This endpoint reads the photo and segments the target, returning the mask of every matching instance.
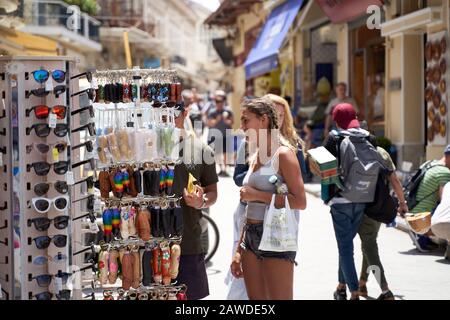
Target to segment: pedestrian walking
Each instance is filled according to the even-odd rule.
[[[287,214],[293,214],[298,225],[298,210],[306,208],[306,197],[295,149],[283,144],[275,145],[268,143],[267,150],[261,148],[267,141],[250,141],[249,137],[254,136],[258,137],[266,129],[268,142],[272,141],[271,136],[278,127],[277,116],[274,104],[267,97],[244,102],[241,120],[241,127],[244,131],[249,144],[250,168],[245,177],[240,192],[242,201],[247,203],[246,214],[246,223],[241,237],[240,244],[235,253],[231,266],[232,275],[237,278],[243,277],[244,279],[249,299],[253,300],[280,299],[293,299],[293,268],[295,263],[296,251],[284,251],[280,252],[259,250],[265,229],[264,222],[266,210],[271,203],[274,195],[275,201],[275,207],[279,208],[285,206],[285,195],[293,212],[288,210]],[[287,187],[287,193],[275,195],[278,185],[271,183],[271,177],[275,177],[279,183],[285,183]],[[265,157],[269,157],[269,161],[261,162]],[[266,229],[266,233],[272,231]]]
[[[330,101],[325,111],[325,124],[324,133],[325,139],[331,130],[336,129],[336,127],[333,122],[332,116],[334,108],[339,104],[343,103],[347,103],[353,106],[357,114],[360,111],[354,99],[347,95],[347,85],[345,82],[341,82],[336,85],[335,90],[336,97]]]
[[[217,157],[217,161],[220,167],[219,176],[224,177],[229,176],[226,170],[227,166],[227,154],[232,150],[227,150],[227,142],[233,138],[227,135],[227,130],[233,129],[234,117],[233,112],[230,107],[226,105],[226,97],[221,94],[216,94],[214,100],[214,105],[210,107],[207,113],[207,122],[209,129],[208,140],[208,144],[213,144],[215,153]]]
[[[374,177],[378,178],[378,172],[373,175],[362,170],[356,170],[355,166],[359,165],[379,171],[383,166],[379,155],[376,149],[376,143],[367,131],[361,128],[356,116],[356,112],[352,105],[347,103],[337,104],[333,111],[333,119],[336,123],[338,130],[333,130],[324,142],[325,148],[337,158],[340,171],[340,177],[345,186],[341,189],[334,185],[323,185],[322,194],[329,194],[325,202],[331,205],[331,213],[339,254],[339,266],[338,275],[339,283],[334,294],[335,300],[346,300],[346,286],[348,286],[351,293],[351,300],[359,300],[359,283],[354,261],[354,249],[353,240],[359,230],[364,213],[366,203],[373,201],[375,190],[376,181],[370,181]],[[312,166],[313,171],[318,174],[318,169]],[[351,185],[357,180],[358,185]],[[353,161],[356,157],[359,161]]]
[[[297,149],[297,156],[300,167],[305,166],[304,161],[303,142],[296,132],[293,121],[288,102],[283,98],[276,95],[270,94],[264,97],[266,97],[274,103],[276,109],[278,120],[280,124],[280,133],[286,144],[290,145],[291,149]],[[237,151],[237,159],[233,178],[236,185],[242,187],[243,181],[249,169],[247,144],[244,140]],[[244,282],[242,278],[233,278],[230,271],[226,278],[226,282],[229,286],[229,289],[227,298],[231,300],[248,300]],[[245,212],[246,204],[241,202],[240,201],[233,216],[234,236],[234,240],[233,253],[234,253],[238,245],[243,226],[245,223]]]

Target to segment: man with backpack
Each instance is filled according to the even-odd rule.
[[[354,251],[353,240],[357,233],[361,223],[366,205],[374,200],[376,187],[380,170],[384,168],[382,159],[376,149],[376,141],[367,131],[360,128],[360,124],[356,117],[356,112],[352,105],[347,103],[340,103],[333,110],[333,120],[337,123],[338,130],[332,130],[324,143],[324,147],[338,159],[339,172],[342,186],[332,185],[322,185],[322,197],[326,203],[331,205],[331,212],[339,253],[339,284],[334,294],[335,300],[346,300],[346,284],[351,292],[351,300],[359,300],[359,283],[354,261]]]
[[[433,212],[441,200],[442,192],[445,184],[450,181],[450,145],[444,149],[444,157],[439,160],[428,161],[424,163],[410,181],[405,187],[405,193],[411,213]],[[409,234],[414,244],[420,252],[428,252],[431,241],[427,236],[420,236],[411,231],[410,230]]]

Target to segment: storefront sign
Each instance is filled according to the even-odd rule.
[[[360,0],[356,1],[352,0],[316,0],[324,12],[330,19],[334,23],[340,23],[347,22],[364,14],[366,14],[368,7],[374,5],[379,6],[383,6],[383,1],[379,0]]]

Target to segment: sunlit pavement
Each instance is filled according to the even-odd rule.
[[[405,233],[393,228],[387,228],[382,225],[378,241],[381,259],[385,269],[388,282],[397,299],[450,299],[450,262],[444,259],[442,250],[436,251],[426,254],[419,253],[413,246],[409,236]],[[332,295],[337,283],[337,247],[328,207],[318,198],[308,193],[307,198],[307,209],[301,213],[299,244],[300,249],[296,259],[299,265],[295,269],[295,286],[294,298],[303,300],[332,299]],[[208,275],[211,295],[206,299],[225,299],[228,288],[224,282],[231,260],[233,236],[232,221],[234,211],[238,203],[239,195],[239,188],[235,186],[232,178],[220,178],[218,189],[219,193],[218,201],[211,210],[211,215],[219,227],[221,237],[218,251],[212,260],[212,265],[208,267]],[[376,298],[380,293],[376,280],[371,276],[368,284],[369,296]],[[360,271],[361,261],[360,242],[358,236],[355,241],[355,259],[358,272]]]

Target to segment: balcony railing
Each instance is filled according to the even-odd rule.
[[[25,12],[25,20],[28,25],[44,27],[42,26],[56,26],[63,27],[91,41],[100,42],[99,32],[101,22],[80,11],[79,20],[75,14],[67,9],[71,6],[61,1],[55,0],[34,0],[31,4],[31,8]]]

